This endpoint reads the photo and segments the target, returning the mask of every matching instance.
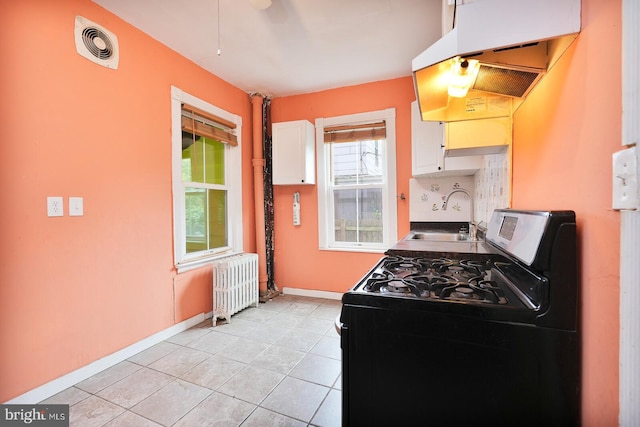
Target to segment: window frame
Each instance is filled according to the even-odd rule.
[[[187,93],[172,85],[171,92],[172,188],[174,253],[174,264],[178,273],[197,268],[209,263],[218,258],[242,252],[242,149],[242,117],[235,115]],[[228,246],[221,247],[199,252],[187,253],[186,248],[185,193],[187,185],[182,180],[182,104],[187,104],[208,113],[219,117],[236,125],[237,146],[225,145],[225,188],[227,192],[227,224]],[[189,187],[195,186],[190,182]]]
[[[318,198],[318,218],[319,250],[382,253],[397,242],[397,207],[395,119],[395,108],[382,110],[325,118],[317,118],[315,122],[316,134],[316,147],[318,178],[317,190]],[[378,122],[382,120],[386,121],[385,161],[383,165],[383,175],[386,179],[383,185],[383,238],[381,243],[374,243],[360,244],[349,242],[336,242],[335,237],[335,226],[332,188],[329,182],[331,175],[330,143],[324,143],[324,127]]]

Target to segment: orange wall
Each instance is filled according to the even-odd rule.
[[[2,263],[0,293],[0,403],[8,400],[129,345],[196,314],[211,311],[211,271],[206,268],[178,276],[173,267],[170,111],[170,90],[171,84],[243,118],[243,180],[244,238],[245,250],[255,251],[253,218],[250,101],[247,94],[215,77],[88,0],[25,0],[17,2],[3,2],[0,18],[0,51],[4,57],[0,71],[0,192],[2,196],[0,252]],[[73,32],[77,13],[116,33],[120,47],[120,65],[116,71],[95,64],[76,54]],[[47,218],[46,196],[63,196],[67,213],[69,196],[84,197],[84,217]]]
[[[361,253],[319,250],[317,186],[313,185],[274,186],[274,248],[274,280],[279,289],[286,287],[341,292],[348,290],[382,257],[380,253]],[[416,98],[411,77],[396,79],[335,89],[314,93],[273,99],[271,103],[272,109],[272,123],[303,119],[315,123],[316,118],[331,117],[392,108],[396,109],[396,142],[397,194],[403,193],[408,197],[411,166],[410,103]],[[398,237],[409,232],[409,215],[408,200],[398,200]],[[301,225],[294,227],[292,210],[293,192],[300,191]]]
[[[618,426],[619,292],[620,223],[619,214],[611,209],[611,154],[621,148],[621,1],[582,0],[582,33],[565,55],[535,89],[514,116],[513,177],[513,208],[570,209],[576,210],[579,238],[583,340],[583,420],[585,426]]]

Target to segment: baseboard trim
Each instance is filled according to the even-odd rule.
[[[341,300],[343,294],[338,292],[325,291],[317,290],[312,290],[296,288],[287,287],[283,287],[283,294],[294,295],[309,297],[321,298],[337,300]]]
[[[62,376],[43,385],[33,389],[6,402],[8,404],[35,404],[52,396],[98,373],[127,359],[132,356],[198,324],[204,321],[207,317],[206,313],[201,313],[186,320],[139,341],[123,349],[102,358]]]

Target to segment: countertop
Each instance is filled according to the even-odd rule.
[[[483,241],[431,241],[416,239],[403,239],[398,242],[386,252],[390,254],[400,251],[422,252],[459,253],[484,254],[495,253],[495,250]]]
[[[393,246],[385,252],[388,255],[402,255],[412,257],[420,256],[428,253],[432,256],[445,257],[452,254],[495,254],[497,250],[484,241],[484,230],[479,229],[479,240],[469,241],[438,241],[415,239],[410,238],[414,231],[440,231],[447,228],[441,226],[433,227],[415,226],[412,223],[411,232],[405,236]],[[452,229],[459,229],[454,227]]]

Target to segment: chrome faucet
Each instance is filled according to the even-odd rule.
[[[446,210],[450,197],[454,194],[460,192],[465,194],[469,197],[470,203],[470,214],[469,221],[468,240],[476,240],[476,227],[473,221],[474,215],[474,207],[473,198],[469,191],[462,188],[456,188],[446,195],[442,206],[442,210]]]

